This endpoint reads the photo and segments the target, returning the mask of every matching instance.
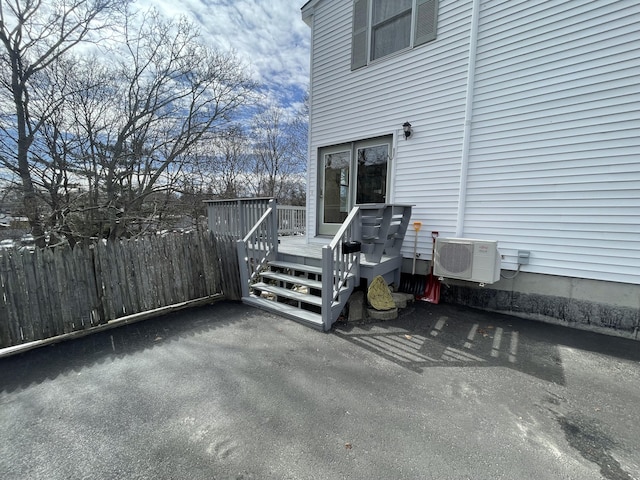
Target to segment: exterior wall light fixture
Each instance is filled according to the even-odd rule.
[[[408,122],[406,122],[402,125],[405,138],[406,141],[412,134],[411,124]]]

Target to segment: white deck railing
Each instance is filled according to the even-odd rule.
[[[306,208],[302,206],[287,206],[279,205],[277,209],[278,215],[278,231],[279,235],[301,235],[305,234],[306,228]]]
[[[247,233],[258,221],[267,209],[273,198],[243,198],[241,199],[219,200],[209,200],[205,202],[207,206],[208,224],[209,230],[218,235],[229,235],[239,238],[244,237]],[[301,206],[278,205],[277,212],[277,227],[279,235],[304,235],[306,228],[306,208]]]
[[[351,211],[332,240],[329,245],[325,245],[322,250],[322,314],[325,331],[329,329],[335,320],[334,307],[338,314],[346,302],[348,295],[344,295],[344,303],[340,298],[344,287],[349,287],[349,292],[358,284],[360,276],[360,250],[347,253],[349,245],[361,242],[361,225],[360,210],[357,205]],[[346,285],[351,281],[352,285]]]
[[[219,200],[209,200],[204,202],[207,204],[208,222],[208,226],[210,231],[217,235],[229,235],[242,239],[259,220],[265,212],[273,199],[269,198],[243,198],[241,199]]]
[[[267,262],[277,259],[278,237],[276,217],[276,201],[271,199],[266,210],[247,234],[241,239],[237,240],[237,246],[242,293],[242,297],[248,297],[250,293],[250,286],[258,279],[260,272],[267,268]]]

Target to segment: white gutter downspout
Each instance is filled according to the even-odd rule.
[[[465,112],[463,136],[460,177],[459,198],[456,228],[456,237],[462,237],[464,233],[465,214],[466,206],[467,182],[469,162],[472,128],[473,110],[475,83],[475,70],[478,32],[479,26],[480,0],[473,0],[469,52],[468,72],[465,105]]]
[[[312,82],[314,75],[313,63],[315,42],[314,43],[315,23],[315,10],[312,6],[308,11],[302,14],[304,22],[310,27],[311,33],[310,37],[309,76],[310,80],[309,84],[308,97],[309,108],[308,117],[307,163],[307,172],[314,168],[317,176],[319,173],[317,158],[315,166],[311,165],[312,151],[312,143],[311,128],[313,116],[313,97]],[[314,190],[307,174],[306,197],[306,212],[315,211],[313,222],[311,224],[311,215],[306,215],[305,243],[309,244],[309,240],[315,236],[317,232],[317,217],[319,209],[318,205],[317,188]],[[319,183],[316,177],[316,185]],[[310,204],[314,201],[314,205]]]

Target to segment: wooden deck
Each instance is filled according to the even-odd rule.
[[[279,236],[279,241],[278,252],[289,255],[301,256],[318,259],[322,259],[322,247],[330,242],[329,238],[326,239],[326,243],[318,243],[316,238],[314,243],[307,243],[306,237],[301,235],[297,236],[294,235],[290,236]]]
[[[302,258],[303,257],[319,261],[322,259],[322,247],[330,242],[330,238],[326,238],[326,243],[320,243],[323,239],[314,238],[312,243],[307,243],[306,236],[280,236],[278,250],[280,254]],[[399,276],[402,263],[402,255],[397,255],[389,256],[385,255],[377,262],[368,262],[363,254],[360,261],[361,269],[361,277],[365,279],[370,283],[375,276],[382,275],[388,283],[399,283]]]

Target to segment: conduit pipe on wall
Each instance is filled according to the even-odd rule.
[[[456,237],[463,237],[464,231],[468,173],[472,128],[475,82],[475,73],[477,42],[479,28],[480,0],[473,0],[470,37],[466,95],[465,102],[465,111],[460,174],[459,199],[457,215],[456,232]]]

